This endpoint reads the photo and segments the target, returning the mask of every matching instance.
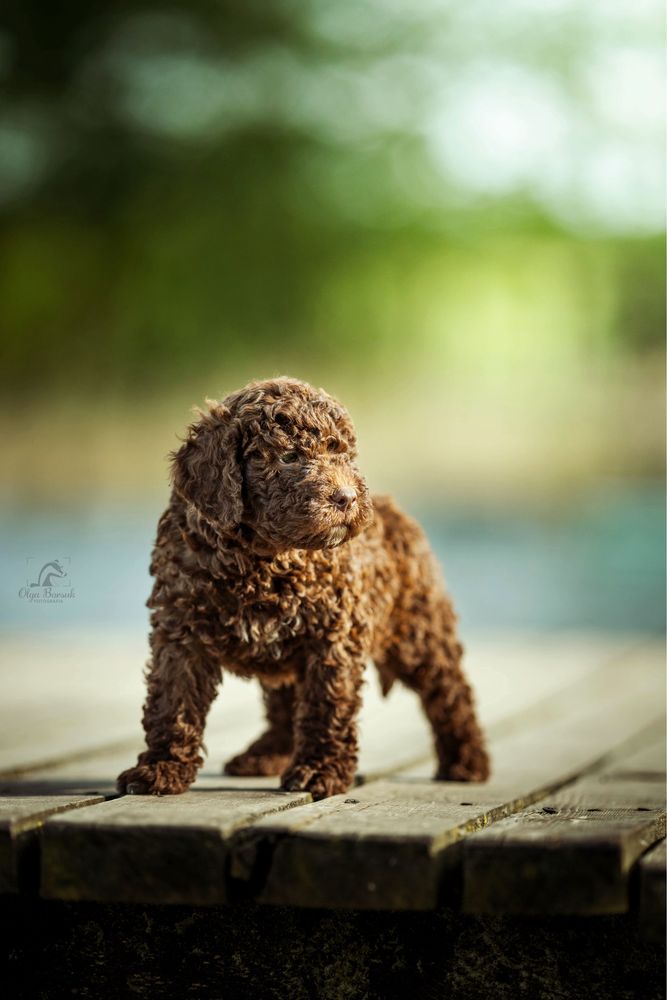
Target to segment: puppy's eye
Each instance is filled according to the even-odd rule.
[[[299,459],[299,454],[295,451],[290,451],[285,453],[281,456],[280,461],[284,464],[292,464],[296,463]]]
[[[334,439],[330,439],[327,445],[328,452],[337,452],[340,450],[338,442]]]

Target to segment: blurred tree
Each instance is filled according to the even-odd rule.
[[[40,4],[7,0],[0,13],[0,66],[5,90],[0,122],[0,298],[2,313],[2,378],[6,391],[20,393],[33,383],[83,385],[85,375],[129,392],[206,368],[219,357],[231,363],[254,353],[322,359],[369,369],[388,354],[399,365],[407,352],[432,349],[434,316],[451,317],[456,295],[448,274],[466,272],[474,287],[494,265],[505,284],[513,282],[501,260],[532,261],[550,241],[560,262],[544,310],[555,309],[581,273],[585,286],[579,298],[581,346],[642,352],[661,345],[664,323],[662,220],[655,182],[657,125],[642,103],[654,77],[657,7],[556,4],[548,14],[521,0],[497,8],[488,0],[436,9],[429,2],[264,4],[253,0],[197,0],[186,7],[142,2]],[[441,319],[436,331],[446,351],[452,322]],[[621,96],[615,82],[620,67],[626,69]],[[516,293],[513,308],[520,312],[525,297]]]

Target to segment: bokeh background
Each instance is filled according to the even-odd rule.
[[[166,456],[204,396],[221,397],[251,378],[290,373],[324,386],[346,402],[358,426],[363,466],[374,489],[392,491],[428,528],[468,630],[571,628],[656,632],[664,628],[664,305],[663,12],[659,0],[336,0],[194,0],[186,5],[146,2],[39,4],[34,0],[5,0],[0,13],[0,296],[3,453],[1,475],[3,626],[23,634],[82,627],[146,631],[149,549],[168,490]],[[65,559],[76,598],[61,605],[31,605],[17,595],[36,564]]]

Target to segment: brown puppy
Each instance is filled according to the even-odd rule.
[[[422,529],[388,498],[371,497],[355,462],[356,441],[347,411],[333,397],[298,380],[284,378],[254,383],[201,413],[173,458],[173,493],[160,522],[151,564],[155,584],[148,604],[152,610],[151,659],[143,721],[147,744],[136,765],[118,776],[120,792],[164,794],[185,792],[203,761],[200,753],[207,714],[225,670],[261,681],[269,726],[262,736],[225,766],[229,775],[282,774],[282,788],[309,790],[316,799],[345,791],[353,780],[357,761],[356,718],[364,667],[370,656],[380,672],[385,694],[397,678],[418,693],[434,734],[439,779],[483,781],[490,767],[468,687],[460,668],[462,649],[455,632],[455,617]]]

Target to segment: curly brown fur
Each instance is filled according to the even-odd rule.
[[[417,693],[434,734],[439,779],[480,781],[488,777],[489,765],[470,690],[460,668],[462,648],[456,637],[454,614],[423,531],[388,498],[372,497],[355,463],[356,441],[350,418],[340,402],[298,380],[282,378],[252,384],[200,413],[181,448],[173,455],[173,492],[160,522],[150,569],[156,580],[148,603],[152,611],[151,658],[143,720],[147,745],[136,764],[117,778],[120,792],[164,794],[186,791],[200,766],[204,725],[224,670],[261,680],[269,728],[247,750],[226,764],[230,774],[282,774],[282,788],[309,790],[316,799],[345,791],[353,780],[357,762],[356,719],[365,662],[372,657],[380,673],[385,693],[397,678]]]

